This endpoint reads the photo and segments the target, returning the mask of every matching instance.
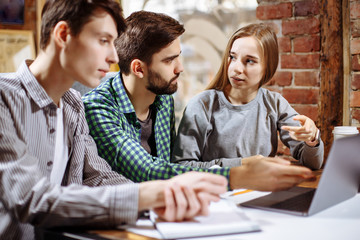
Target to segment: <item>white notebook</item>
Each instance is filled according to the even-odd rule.
[[[210,208],[210,212],[208,216],[200,216],[191,221],[179,222],[165,222],[156,218],[156,214],[152,212],[149,214],[155,223],[156,228],[163,239],[174,239],[194,237],[219,235],[240,233],[247,232],[260,231],[260,228],[258,224],[250,220],[240,208],[237,208],[233,202],[222,199],[218,202],[211,203]]]

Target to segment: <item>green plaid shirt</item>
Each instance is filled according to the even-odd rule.
[[[156,109],[156,117],[154,129],[157,157],[150,155],[141,145],[141,127],[132,104],[125,91],[120,72],[114,77],[106,81],[83,97],[83,101],[85,106],[85,111],[90,133],[96,142],[100,156],[107,160],[114,170],[120,173],[135,182],[160,179],[167,179],[179,174],[190,171],[199,171],[216,173],[225,176],[229,179],[229,168],[221,168],[209,169],[189,167],[173,163],[170,163],[171,151],[175,134],[174,113],[174,104],[173,97],[169,95],[158,95],[153,103]]]

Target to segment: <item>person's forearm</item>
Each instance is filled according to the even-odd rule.
[[[246,184],[244,184],[245,182],[244,176],[245,172],[243,170],[243,166],[238,166],[240,167],[234,167],[230,169],[229,184],[230,188],[233,189],[246,188]]]
[[[143,182],[139,184],[139,199],[138,203],[139,203],[138,207],[140,212],[141,211],[146,210],[158,207],[162,207],[165,205],[164,198],[164,190],[166,186],[166,182],[162,180],[156,180],[158,181],[153,181]]]

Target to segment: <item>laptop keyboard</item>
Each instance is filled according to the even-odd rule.
[[[315,188],[314,190],[309,191],[283,201],[275,204],[271,205],[272,208],[283,209],[302,212],[308,210],[309,208],[315,192]]]

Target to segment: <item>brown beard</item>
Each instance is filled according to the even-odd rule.
[[[175,93],[177,90],[177,82],[176,84],[172,83],[178,78],[180,74],[179,73],[168,82],[158,73],[149,69],[149,73],[148,80],[149,78],[147,89],[157,95],[169,94],[168,95]]]

